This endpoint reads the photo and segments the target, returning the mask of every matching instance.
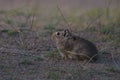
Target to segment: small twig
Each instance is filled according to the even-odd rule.
[[[58,4],[58,0],[56,0],[57,2],[57,8],[61,15],[63,19],[67,25],[68,29],[71,30],[70,26],[68,22],[64,16],[61,9],[60,8]]]
[[[103,14],[99,15],[93,20],[88,24],[87,28],[91,26],[89,25],[91,25],[102,16],[102,15]]]
[[[16,40],[15,38],[16,43],[21,47],[25,46],[24,45],[23,37],[23,33],[19,30],[18,32],[19,40]]]
[[[113,62],[120,71],[120,65],[119,67],[115,60],[113,54],[111,52],[111,55]]]
[[[90,58],[88,62],[87,60],[87,63],[84,65],[88,65],[89,62],[90,64],[90,61],[92,61],[94,57],[95,57],[99,54],[96,54]]]
[[[108,4],[106,8],[106,14],[107,18],[109,18],[109,14],[110,8],[112,1],[113,0],[109,0]]]

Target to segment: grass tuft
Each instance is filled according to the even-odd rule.
[[[2,29],[4,30],[0,30],[0,32],[8,32],[8,30],[6,29]]]
[[[47,74],[47,78],[50,80],[58,80],[60,77],[60,73],[58,72],[48,71]]]
[[[42,61],[44,59],[40,56],[36,56],[35,58],[34,56],[34,60],[37,61]]]
[[[31,65],[32,63],[29,59],[23,58],[22,58],[19,63],[20,64],[27,65]]]
[[[53,24],[47,24],[49,25],[45,25],[44,28],[44,29],[49,30],[50,30],[50,31],[55,29],[55,26]]]
[[[53,51],[46,51],[46,55],[45,56],[49,58],[53,57],[53,58],[57,57],[58,53],[58,50],[57,49]]]
[[[0,32],[2,32],[6,33],[11,36],[14,35],[18,34],[19,32],[15,30],[14,30],[2,29],[4,30],[0,30]]]
[[[110,26],[103,26],[102,28],[101,26],[100,32],[103,34],[107,35],[108,34],[112,34],[114,30],[114,27]]]
[[[111,72],[116,72],[117,70],[117,68],[115,67],[108,67],[106,70],[106,71]]]
[[[94,20],[94,19],[102,14],[103,14],[103,10],[98,8],[94,9],[92,9],[86,12],[86,14],[89,20]]]
[[[18,34],[18,31],[12,30],[8,30],[7,34],[8,32],[8,35],[12,35],[10,36]]]
[[[91,27],[87,27],[87,31],[91,32],[95,31],[95,27],[93,26],[89,26]]]

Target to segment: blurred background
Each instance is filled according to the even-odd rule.
[[[43,9],[42,8],[46,10],[52,9],[56,8],[56,4],[57,6],[58,4],[62,7],[60,8],[69,9],[73,10],[71,9],[85,10],[87,9],[99,7],[100,9],[100,7],[103,8],[107,7],[108,3],[110,0],[98,0],[100,1],[96,0],[89,0],[91,1],[87,0],[73,0],[75,1],[71,0],[28,0],[30,1],[26,0],[21,0],[23,1],[19,0],[9,0],[11,1],[7,0],[0,0],[0,9],[2,9],[6,10],[18,8],[22,7],[26,8],[24,7],[28,7],[30,8],[36,5],[36,3],[39,7],[39,9]],[[115,8],[119,6],[120,2],[119,0],[112,0],[111,3],[111,8]]]

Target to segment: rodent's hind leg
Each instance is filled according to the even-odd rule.
[[[86,61],[85,62],[89,60],[91,58],[89,56],[85,55],[76,55],[78,60],[82,61]]]
[[[64,60],[67,60],[69,58],[65,56],[61,58]]]
[[[68,59],[67,55],[61,52],[60,53],[60,54],[63,60],[67,60]]]
[[[76,55],[72,54],[68,54],[68,58],[71,59],[77,59]]]

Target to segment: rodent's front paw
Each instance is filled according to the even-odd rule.
[[[65,56],[61,58],[64,60],[66,60],[69,59]]]

